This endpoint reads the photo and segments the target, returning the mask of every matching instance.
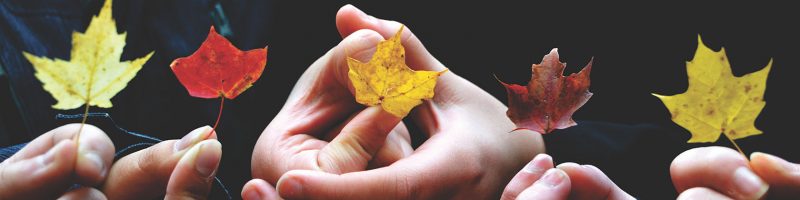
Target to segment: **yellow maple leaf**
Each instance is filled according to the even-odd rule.
[[[85,33],[73,32],[72,41],[71,57],[69,61],[36,56],[27,52],[23,52],[24,56],[30,61],[36,71],[35,75],[43,84],[44,89],[50,93],[58,102],[52,108],[66,110],[77,108],[83,105],[100,107],[107,108],[112,106],[110,99],[125,87],[153,54],[153,51],[144,57],[131,61],[119,62],[125,43],[126,33],[118,34],[111,10],[112,0],[106,0],[99,14],[93,17]]]
[[[739,77],[735,77],[732,72],[724,48],[717,52],[706,47],[698,35],[698,46],[693,60],[687,62],[687,70],[689,85],[685,93],[671,96],[654,95],[662,100],[672,115],[672,120],[679,125],[690,131],[692,136],[688,142],[692,143],[699,142],[716,142],[722,132],[732,143],[733,140],[763,133],[754,126],[754,122],[766,103],[763,99],[766,87],[766,80],[772,64],[772,60],[761,70]]]
[[[353,58],[348,57],[347,61],[349,68],[348,76],[355,89],[355,96],[358,103],[370,106],[375,106],[379,105],[388,112],[398,117],[404,117],[416,106],[422,103],[422,99],[431,99],[434,95],[434,90],[438,77],[447,70],[439,71],[415,71],[409,68],[405,63],[405,52],[400,40],[403,27],[401,27],[393,37],[381,42],[377,45],[377,49],[371,60],[367,63],[363,63]]]

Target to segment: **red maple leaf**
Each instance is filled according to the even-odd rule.
[[[531,81],[525,86],[500,82],[505,86],[508,93],[508,107],[507,115],[518,127],[514,130],[526,129],[545,134],[557,129],[562,129],[576,125],[572,117],[573,113],[588,101],[592,94],[588,89],[590,85],[590,75],[592,60],[580,72],[572,74],[566,77],[562,75],[566,63],[560,63],[557,49],[553,49],[548,55],[544,56],[542,63],[533,65]]]
[[[202,98],[216,98],[221,97],[233,99],[249,87],[261,76],[266,64],[267,48],[242,51],[237,48],[225,38],[217,33],[212,26],[206,39],[195,53],[187,57],[178,58],[172,62],[170,66],[180,82],[188,91],[191,96]]]
[[[201,45],[198,50],[188,57],[179,58],[173,61],[170,66],[180,82],[187,90],[191,96],[202,98],[221,98],[220,107],[217,121],[215,122],[214,129],[216,128],[221,116],[225,98],[233,99],[247,89],[261,76],[266,64],[267,48],[242,51],[237,48],[225,38],[217,33],[212,25],[206,39]]]

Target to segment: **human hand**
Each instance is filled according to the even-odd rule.
[[[759,199],[767,196],[771,199],[789,199],[800,195],[800,165],[788,162],[778,157],[762,153],[752,153],[749,161],[735,150],[723,147],[702,147],[685,151],[676,157],[673,161],[670,168],[672,179],[676,189],[680,194],[679,199]]]
[[[110,199],[154,199],[162,196],[166,199],[207,199],[222,155],[222,147],[211,127],[204,126],[194,130],[179,140],[166,140],[147,148],[122,157],[112,165],[107,179],[100,190]]]
[[[0,164],[0,199],[54,199],[63,195],[67,197],[85,193],[91,194],[98,192],[90,186],[98,186],[107,176],[115,150],[113,144],[106,134],[96,127],[87,124],[83,128],[78,142],[74,141],[74,137],[80,128],[81,124],[69,124],[54,129],[41,135],[27,144],[24,148]],[[63,194],[74,184],[80,184],[89,187],[71,191],[68,195]]]
[[[519,199],[523,200],[534,199],[586,199],[609,200],[635,199],[620,188],[607,177],[601,170],[594,166],[590,165],[579,165],[575,163],[563,163],[554,168],[554,164],[552,159],[549,155],[543,154],[539,154],[519,172],[513,178],[506,187],[500,200],[508,200]]]
[[[276,184],[281,197],[292,199],[318,198],[353,199],[498,198],[502,192],[501,187],[538,152],[542,152],[544,147],[539,134],[529,131],[518,131],[508,133],[516,127],[505,115],[507,108],[491,95],[451,71],[440,76],[435,90],[436,96],[413,110],[408,116],[429,138],[410,155],[403,151],[396,154],[387,162],[388,166],[362,171],[367,156],[341,156],[328,160],[319,146],[326,145],[313,139],[325,134],[326,127],[332,127],[347,116],[338,113],[351,113],[359,108],[352,96],[352,87],[347,78],[346,51],[351,56],[362,61],[368,60],[378,42],[393,35],[401,27],[400,23],[377,19],[367,15],[349,4],[338,11],[336,21],[337,27],[344,40],[336,47],[312,65],[299,80],[282,111],[267,127],[256,145],[253,156],[253,175]],[[363,154],[362,148],[375,150],[378,145],[404,144],[383,139],[390,130],[406,130],[403,126],[392,126],[400,120],[383,114],[374,114],[364,120],[378,125],[361,133],[358,142],[351,142],[353,150],[345,150],[339,154]],[[442,71],[446,68],[430,54],[409,29],[404,29],[401,40],[406,52],[406,62],[414,70]],[[327,162],[357,163],[346,170],[317,169],[315,165]],[[287,160],[302,158],[319,161],[304,165],[292,165]],[[367,108],[365,112],[377,113],[384,112],[378,108]],[[342,158],[357,157],[356,162]]]

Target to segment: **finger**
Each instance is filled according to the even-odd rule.
[[[245,184],[242,190],[241,195],[244,200],[276,200],[280,199],[277,192],[274,187],[265,181],[261,179],[252,179]]]
[[[572,189],[570,193],[570,198],[575,199],[587,199],[610,200],[614,200],[635,199],[620,188],[612,181],[597,167],[590,165],[580,165],[573,163],[565,163],[558,165],[558,168],[566,172],[570,179],[572,185]]]
[[[107,179],[103,185],[102,190],[109,199],[151,199],[164,195],[166,187],[170,177],[174,170],[176,165],[183,155],[194,145],[202,141],[216,138],[216,133],[212,132],[212,128],[208,126],[203,126],[192,131],[180,140],[167,140],[142,150],[133,153],[121,158],[112,166]]]
[[[0,166],[0,194],[0,199],[53,199],[59,196],[73,183],[71,179],[77,155],[75,143],[70,140],[63,140],[41,155],[24,159],[20,159],[13,162],[3,162]]]
[[[408,156],[414,151],[411,145],[410,133],[404,123],[401,121],[388,135],[385,142],[377,152],[373,158],[368,163],[367,169],[372,169],[387,166],[398,160]],[[326,134],[323,136],[326,141],[331,141],[338,136],[346,125],[350,123],[357,114],[352,116],[336,127],[332,129]]]
[[[737,152],[728,148],[720,147],[702,147],[685,151],[676,157],[671,164],[670,171],[673,183],[679,193],[690,188],[699,187],[705,187],[713,189],[735,199],[757,199],[763,196],[766,192],[769,186],[753,172],[749,169],[747,159]]]
[[[757,152],[750,155],[750,165],[755,173],[770,185],[769,193],[770,198],[783,198],[790,199],[790,197],[799,197],[800,195],[800,174],[800,165],[792,163],[778,157],[763,153]]]
[[[678,197],[677,199],[680,200],[696,200],[700,199],[705,200],[733,200],[733,199],[717,192],[711,189],[703,187],[694,187],[696,188],[691,188],[682,192]]]
[[[368,15],[352,5],[345,5],[337,12],[336,21],[337,28],[342,37],[346,37],[359,30],[364,29],[373,30],[379,33],[384,38],[390,38],[398,31],[402,24],[398,22],[379,19]],[[420,40],[413,34],[409,28],[405,28],[402,34],[401,42],[406,52],[406,60],[410,67],[415,70],[441,71],[447,69],[428,52]]]
[[[455,153],[449,148],[444,148],[440,145],[423,150],[417,150],[410,156],[394,163],[390,166],[364,171],[352,172],[339,175],[315,170],[294,170],[284,173],[276,183],[277,190],[281,197],[288,199],[443,199],[464,199],[487,198],[500,195],[500,190],[495,185],[504,184],[502,180],[491,177],[487,177],[485,169],[479,161],[460,153]],[[492,185],[495,187],[465,187],[465,185],[480,184]],[[429,140],[425,145],[435,145],[430,143],[451,142],[443,140],[435,142]],[[443,196],[440,191],[453,191]],[[453,165],[453,160],[458,163],[458,167]]]
[[[214,176],[217,170],[222,154],[222,146],[217,140],[212,139],[205,140],[193,146],[180,160],[171,175],[167,186],[165,199],[207,199],[210,192]]]
[[[399,160],[409,156],[413,153],[414,150],[412,146],[411,146],[410,135],[406,126],[401,122],[389,133],[386,139],[384,145],[379,149],[375,155],[371,161],[370,159],[367,169],[373,169],[388,166]]]
[[[75,189],[68,192],[62,196],[57,199],[59,200],[105,200],[107,199],[103,193],[97,189],[90,187],[80,187],[82,188]]]
[[[276,189],[281,197],[287,199],[420,199],[410,196],[412,195],[408,188],[414,186],[415,179],[402,177],[401,173],[387,172],[386,171],[394,171],[389,168],[378,168],[380,169],[350,173],[339,175],[319,171],[307,170],[293,170],[286,173],[278,180]]]
[[[517,198],[521,192],[532,185],[536,181],[549,169],[554,168],[552,157],[546,154],[539,154],[527,164],[522,170],[515,175],[505,188],[502,195],[501,200],[513,200]]]
[[[319,167],[324,171],[338,174],[364,170],[369,162],[377,152],[386,142],[386,138],[390,131],[396,127],[402,118],[395,116],[379,107],[368,107],[347,123],[340,134],[327,145],[320,150],[318,158]]]
[[[534,184],[522,191],[516,199],[525,200],[563,200],[568,198],[570,194],[571,182],[570,177],[562,170],[555,168],[551,168],[538,180]]]
[[[49,150],[60,141],[68,140],[72,140],[79,130],[82,132],[79,139],[77,160],[74,167],[76,182],[86,185],[94,185],[100,183],[106,176],[112,162],[115,149],[113,143],[103,131],[93,125],[87,124],[83,125],[79,124],[68,124],[52,130],[38,137],[29,143],[24,148],[7,160],[7,162],[14,162],[18,160],[26,159],[43,154]]]

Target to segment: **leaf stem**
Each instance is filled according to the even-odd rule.
[[[225,96],[221,96],[220,99],[220,104],[217,118],[212,129],[212,131],[213,133],[216,129],[220,121],[224,105]]]
[[[82,134],[82,129],[83,129],[86,123],[88,116],[89,109],[90,107],[88,103],[84,105],[86,106],[85,107],[83,117],[78,131],[74,138],[74,140],[76,143],[76,148],[80,145],[79,141],[80,137],[81,132]]]
[[[739,152],[742,155],[747,159],[747,157],[740,147],[738,145],[731,137],[726,134],[723,133],[722,135],[724,135],[734,146]]]

